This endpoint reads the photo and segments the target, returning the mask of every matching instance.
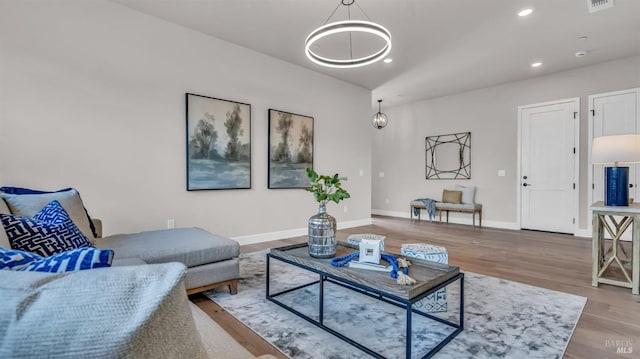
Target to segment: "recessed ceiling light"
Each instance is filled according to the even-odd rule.
[[[541,66],[542,64],[542,62],[535,62],[531,64],[531,67],[536,68]]]
[[[533,13],[533,8],[524,8],[518,12],[518,16],[523,17],[527,16]]]
[[[394,60],[391,58],[387,58],[383,60],[385,63],[390,63]]]

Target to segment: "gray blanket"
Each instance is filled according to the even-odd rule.
[[[428,214],[430,220],[434,220],[436,213],[436,209],[435,207],[436,201],[432,199],[426,198],[422,199],[417,199],[414,201],[419,201],[423,203],[424,204]],[[420,209],[418,208],[414,208],[414,215],[418,217]]]
[[[0,358],[202,358],[206,356],[190,311],[183,281],[185,267],[179,263],[104,268],[61,274],[27,272],[0,271]]]

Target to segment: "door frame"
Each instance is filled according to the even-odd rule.
[[[591,163],[591,153],[593,137],[593,126],[594,118],[592,110],[593,110],[593,100],[597,97],[622,95],[628,93],[636,92],[636,111],[637,117],[640,112],[640,88],[632,88],[630,89],[623,90],[601,93],[588,96],[588,135],[587,140],[588,144],[587,163],[587,169],[588,173],[587,182],[587,232],[592,234],[592,213],[591,206],[593,203],[593,166]],[[636,132],[640,131],[638,128]]]
[[[516,221],[518,228],[522,229],[521,221],[522,189],[521,181],[522,151],[522,113],[525,109],[570,103],[574,103],[574,144],[576,151],[574,155],[574,180],[576,187],[573,193],[573,218],[575,218],[573,225],[573,234],[577,234],[579,227],[579,194],[580,190],[579,181],[580,135],[580,97],[574,97],[565,99],[533,104],[518,106],[517,143],[517,175],[516,179],[517,205],[517,219]]]

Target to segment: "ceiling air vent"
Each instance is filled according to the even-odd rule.
[[[589,9],[589,12],[592,13],[607,9],[613,7],[613,1],[615,0],[587,0]]]

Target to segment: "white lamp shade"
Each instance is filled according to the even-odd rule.
[[[618,135],[597,137],[593,139],[591,157],[591,163],[596,164],[625,163],[636,163],[640,162],[640,135],[631,134],[633,135]]]

